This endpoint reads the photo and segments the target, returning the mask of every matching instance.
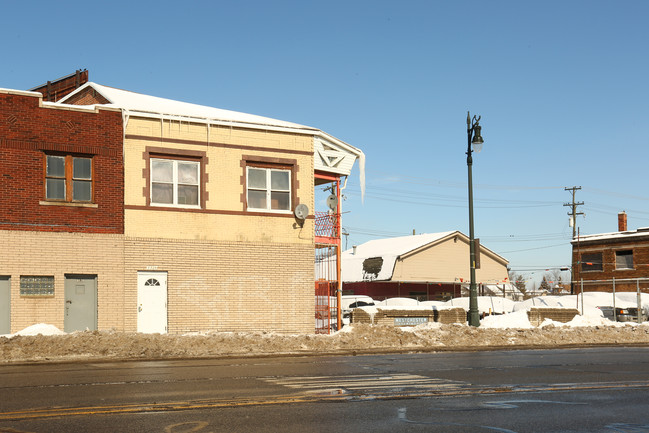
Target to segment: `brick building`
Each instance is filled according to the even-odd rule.
[[[582,235],[572,241],[573,255],[573,270],[574,292],[580,293],[582,280],[584,285],[584,291],[612,291],[614,286],[616,291],[638,291],[649,292],[649,228],[640,228],[636,230],[628,230],[626,213],[622,212],[618,214],[618,232],[587,235]]]
[[[355,161],[365,157],[359,150],[313,127],[124,91],[88,82],[55,103],[44,102],[40,93],[0,90],[0,174],[3,178],[0,205],[0,241],[7,247],[0,252],[0,312],[11,319],[0,326],[0,334],[45,321],[64,329],[110,329],[146,332],[236,331],[265,329],[281,332],[314,332],[314,187],[323,181],[336,183],[349,174]],[[306,219],[296,217],[295,208],[302,203],[312,211]]]

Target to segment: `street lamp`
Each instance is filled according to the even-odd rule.
[[[468,145],[467,150],[468,182],[469,218],[469,236],[470,258],[470,291],[469,314],[469,325],[476,327],[480,325],[480,320],[479,316],[475,270],[476,270],[476,258],[474,233],[473,210],[472,173],[472,153],[481,151],[484,142],[481,133],[481,127],[479,123],[481,116],[475,116],[471,117],[469,112],[467,112],[467,125]]]

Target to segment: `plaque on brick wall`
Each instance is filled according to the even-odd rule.
[[[428,317],[394,317],[394,326],[416,326],[422,324],[428,323]]]

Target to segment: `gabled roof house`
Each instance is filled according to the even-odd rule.
[[[468,286],[470,274],[469,263],[469,238],[459,231],[442,232],[373,240],[354,247],[342,253],[342,269],[343,289],[345,294],[366,295],[379,299],[390,297],[412,297],[422,300],[438,300],[461,296]],[[485,247],[480,245],[480,267],[476,272],[477,282],[483,285],[486,294],[493,292],[502,296],[503,290],[512,291],[508,279],[507,260]]]
[[[41,93],[0,89],[0,175],[13,180],[2,184],[4,194],[0,201],[0,242],[7,247],[0,251],[0,309],[11,319],[0,328],[0,334],[45,321],[67,330],[94,329],[168,333],[203,331],[271,330],[281,332],[314,332],[314,268],[316,241],[314,226],[314,186],[323,183],[338,184],[359,160],[362,177],[365,157],[360,150],[316,128],[270,118],[150,96],[87,82],[56,102],[44,102]],[[339,232],[328,233],[334,247],[339,244]]]

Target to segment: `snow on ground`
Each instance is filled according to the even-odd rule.
[[[577,300],[575,296],[545,297],[508,306],[507,299],[483,297],[478,300],[481,312],[495,311],[507,313],[488,316],[483,319],[479,328],[469,327],[465,323],[444,325],[437,322],[402,328],[380,325],[352,324],[331,335],[297,334],[288,335],[269,332],[214,332],[177,335],[144,334],[109,331],[93,331],[66,333],[51,325],[37,324],[10,335],[0,336],[0,363],[106,360],[204,358],[279,355],[324,355],[453,350],[484,350],[510,348],[554,348],[596,345],[636,345],[649,346],[649,323],[616,323],[604,318],[596,306],[611,305],[611,294],[588,293],[583,298],[585,315],[579,315],[566,324],[547,320],[537,327],[532,326],[527,318],[527,309],[533,306],[552,306],[575,309]],[[439,304],[416,303],[410,307],[396,304],[409,302],[399,300],[384,306],[362,307],[366,309],[386,308],[413,309],[445,308]],[[617,294],[616,305],[635,306],[636,294]],[[468,297],[444,305],[468,308]],[[649,296],[643,295],[642,302],[644,307],[649,307]]]

